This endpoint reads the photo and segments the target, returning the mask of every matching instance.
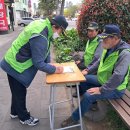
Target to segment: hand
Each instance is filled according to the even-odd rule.
[[[91,88],[86,91],[91,95],[97,94],[101,94],[99,87],[94,87],[96,88]]]
[[[78,64],[82,62],[79,60],[74,62],[76,63],[74,64]]]
[[[56,66],[56,71],[54,72],[58,74],[63,73],[63,67],[61,66]]]
[[[88,73],[88,69],[84,69],[82,72],[83,75],[87,75]]]

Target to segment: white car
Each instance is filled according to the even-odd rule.
[[[22,17],[22,19],[18,21],[18,25],[23,27],[28,25],[30,23],[35,20],[36,19],[34,19],[30,17]]]
[[[77,21],[79,19],[77,18],[72,18],[72,21]]]

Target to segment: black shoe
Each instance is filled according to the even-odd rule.
[[[77,92],[75,92],[75,94],[74,92],[72,96],[75,98],[79,97],[78,96]],[[80,93],[79,93],[80,96],[84,95]]]
[[[99,110],[98,105],[98,103],[96,102],[94,102],[91,107],[90,109],[91,111],[95,111]]]
[[[20,123],[24,125],[34,126],[37,125],[37,124],[39,121],[40,120],[31,116],[30,117],[28,120],[22,121],[20,119]]]
[[[61,123],[61,127],[63,128],[66,127],[78,124],[78,121],[74,121],[71,116],[70,118],[69,116],[69,118],[65,120]]]

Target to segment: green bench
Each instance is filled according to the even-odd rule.
[[[109,100],[110,103],[119,115],[124,122],[128,127],[130,130],[130,91],[126,90],[125,93],[125,94],[121,99],[117,99]]]

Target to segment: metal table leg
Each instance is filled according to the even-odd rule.
[[[78,102],[79,110],[80,122],[81,130],[83,130],[82,118],[81,113],[80,98],[79,91],[79,85],[77,83],[76,86],[78,97]]]
[[[56,84],[51,85],[50,94],[50,102],[49,109],[50,123],[51,130],[65,130],[71,128],[80,126],[81,128],[81,130],[83,130],[82,121],[81,110],[80,103],[79,88],[78,84],[77,82],[76,87],[78,95],[78,101],[79,109],[80,119],[80,123],[76,125],[70,126],[64,128],[54,129],[54,118],[55,114],[54,116],[55,109],[55,105],[58,104],[66,102],[71,101],[72,105],[74,102],[73,103],[72,90],[72,86],[71,89],[71,99],[59,102],[55,102],[55,95],[56,97],[55,93],[56,89]]]
[[[50,122],[51,130],[54,130],[54,118],[55,104],[55,92],[56,86],[54,83],[52,86],[51,84],[50,95],[50,104],[49,108]]]
[[[71,109],[72,113],[74,109],[74,105],[73,94],[72,89],[72,85],[70,86],[71,92]]]
[[[52,91],[52,130],[54,130],[54,117],[55,105],[55,93],[56,85],[54,83]]]

